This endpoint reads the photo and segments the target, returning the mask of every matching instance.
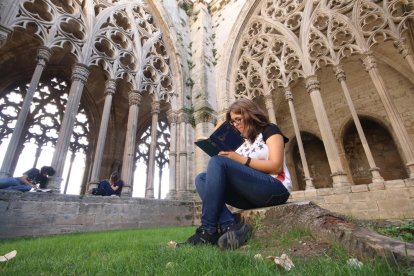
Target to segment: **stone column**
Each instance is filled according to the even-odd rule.
[[[91,175],[89,189],[96,188],[99,181],[100,172],[105,144],[108,126],[110,115],[111,110],[112,98],[115,92],[116,88],[116,81],[112,79],[106,80],[105,95],[105,99],[104,108],[103,110],[98,138],[93,164],[92,173]]]
[[[40,144],[38,145],[37,146],[35,156],[35,160],[33,166],[31,167],[35,167],[33,168],[37,167],[37,164],[40,156],[42,152],[42,145]]]
[[[176,165],[177,153],[176,149],[177,139],[177,114],[175,111],[169,110],[167,116],[168,116],[168,120],[170,124],[170,137],[169,160],[169,191],[166,197],[168,199],[175,199],[176,197]]]
[[[187,141],[186,146],[186,151],[188,152],[187,159],[187,163],[189,164],[193,164],[195,163],[194,148],[194,140],[195,142],[194,133],[194,129],[190,121],[186,124]],[[198,198],[196,191],[194,166],[190,165],[189,166],[186,171],[187,175],[186,178],[187,180],[186,189],[187,192],[185,200],[195,200],[195,195]]]
[[[179,148],[178,157],[179,155],[179,172],[177,190],[177,195],[178,199],[184,199],[187,194],[187,186],[186,188],[187,180],[187,163],[188,153],[186,148],[187,142],[187,135],[186,130],[187,130],[186,126],[188,121],[188,115],[183,112],[181,112],[179,119]]]
[[[52,167],[56,170],[56,174],[49,182],[50,187],[55,192],[60,192],[60,186],[62,179],[63,181],[62,175],[70,142],[76,117],[84,86],[89,75],[89,71],[86,65],[78,63],[74,65],[72,75],[72,84],[69,92],[69,96],[59,133],[58,139],[52,160]]]
[[[312,103],[315,113],[317,121],[321,134],[327,156],[329,165],[331,170],[331,174],[333,181],[333,188],[341,188],[345,192],[350,191],[350,184],[346,174],[343,169],[340,159],[339,154],[337,147],[326,112],[321,96],[320,91],[320,84],[316,76],[309,76],[306,80],[306,88],[311,98]]]
[[[132,196],[133,177],[134,171],[135,152],[136,146],[136,135],[138,123],[139,106],[142,100],[142,96],[138,91],[134,91],[129,93],[129,109],[127,127],[124,150],[122,170],[121,177],[125,181],[125,185],[122,190],[122,195]]]
[[[155,162],[155,158],[157,139],[158,117],[160,110],[160,103],[157,101],[153,101],[151,107],[152,120],[151,131],[151,142],[149,152],[149,156],[147,176],[145,196],[147,198],[154,198],[154,184]]]
[[[266,108],[268,112],[270,122],[276,124],[277,124],[276,117],[276,113],[274,107],[272,96],[273,95],[265,95],[265,102]]]
[[[41,46],[38,51],[37,60],[37,64],[25,97],[20,111],[6,152],[3,161],[2,166],[0,170],[0,178],[6,177],[10,176],[11,170],[11,161],[16,152],[18,145],[19,141],[20,141],[28,114],[30,111],[30,106],[35,92],[38,86],[41,75],[48,60],[49,60],[52,53],[50,49],[46,47]]]
[[[404,126],[402,119],[395,106],[390,95],[388,93],[384,82],[378,70],[374,56],[369,52],[364,55],[362,59],[367,70],[374,84],[382,102],[391,124],[395,134],[398,142],[402,150],[403,155],[406,161],[406,165],[409,171],[409,177],[414,179],[414,150],[413,145]]]
[[[289,107],[291,115],[295,133],[297,140],[300,156],[304,172],[305,180],[304,178],[306,185],[305,190],[308,190],[315,189],[310,174],[305,153],[298,123],[295,110],[293,103],[293,96],[289,87],[285,87],[284,89],[285,97],[288,102]]]
[[[394,42],[395,47],[396,46],[400,53],[407,62],[409,65],[412,71],[414,72],[414,61],[413,56],[406,42],[405,38],[401,38],[400,40]]]
[[[384,180],[379,173],[379,169],[376,165],[371,152],[363,130],[359,119],[351,98],[346,81],[346,76],[341,66],[334,66],[334,71],[338,81],[340,83],[349,108],[354,122],[360,139],[366,156],[368,160],[369,165],[372,176],[372,181],[375,183],[383,183]]]
[[[82,182],[83,185],[81,187],[80,194],[83,195],[88,191],[88,181],[90,178],[92,167],[92,150],[89,148],[85,155],[85,168],[83,173]]]
[[[67,179],[66,177],[65,184],[63,194],[66,194],[67,192],[67,190],[71,174],[72,168],[76,154],[77,153],[73,152],[71,153],[69,169],[67,175]]]

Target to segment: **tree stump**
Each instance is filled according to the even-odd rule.
[[[341,215],[336,214],[320,207],[312,202],[296,202],[273,207],[238,211],[236,214],[240,220],[248,223],[261,218],[263,223],[277,225],[284,225],[294,227],[300,227],[309,228],[313,235],[329,242],[334,240],[342,244],[351,253],[361,258],[367,258],[380,257],[384,258],[390,263],[395,263],[403,265],[414,265],[414,245],[385,236],[364,227],[359,226],[355,223]]]

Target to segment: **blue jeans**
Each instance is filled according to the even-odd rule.
[[[31,185],[27,185],[25,184],[17,178],[11,177],[6,178],[0,179],[0,189],[17,190],[24,192],[29,191],[30,191],[32,187]]]
[[[225,205],[226,203],[234,207],[241,209],[248,209],[265,207],[278,205],[286,202],[290,195],[288,191],[282,183],[274,177],[270,175],[256,170],[239,163],[226,157],[218,156],[213,156],[208,163],[207,171],[198,175],[195,180],[196,189],[203,203],[202,209],[201,226],[210,233],[216,232],[218,227],[224,229],[235,222],[235,218]]]
[[[98,189],[101,189],[106,192],[105,193],[106,196],[111,196],[109,195],[115,194],[115,192],[111,187],[108,181],[104,180],[102,181],[98,184]]]

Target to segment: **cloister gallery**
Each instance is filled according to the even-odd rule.
[[[392,190],[406,210],[395,203],[401,213],[395,216],[414,215],[413,191],[414,165],[414,61],[412,51],[414,47],[414,2],[405,0],[184,0],[2,0],[0,4],[0,142],[4,153],[0,173],[2,177],[13,175],[20,161],[26,169],[42,165],[39,160],[56,168],[56,174],[48,183],[55,192],[65,193],[71,178],[82,195],[113,171],[119,171],[125,182],[122,197],[131,197],[135,189],[142,189],[142,198],[196,199],[194,176],[205,169],[209,157],[193,145],[196,136],[211,134],[217,120],[224,117],[228,105],[236,98],[247,97],[257,102],[290,139],[286,149],[286,160],[293,179],[292,200],[312,199],[331,209],[341,211],[345,203],[370,216],[369,211],[352,203],[355,194],[366,194],[361,202],[370,201],[370,192]],[[84,169],[80,172],[70,168],[79,164]]]

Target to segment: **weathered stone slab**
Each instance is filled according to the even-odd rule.
[[[331,195],[333,194],[333,189],[331,188],[322,188],[320,189],[316,189],[317,193],[318,196],[322,196]]]
[[[388,189],[400,189],[405,187],[406,185],[404,181],[405,180],[400,179],[398,180],[390,180],[385,182],[385,188]]]
[[[352,193],[357,193],[364,192],[368,191],[368,185],[364,184],[360,185],[352,185],[351,188]]]

